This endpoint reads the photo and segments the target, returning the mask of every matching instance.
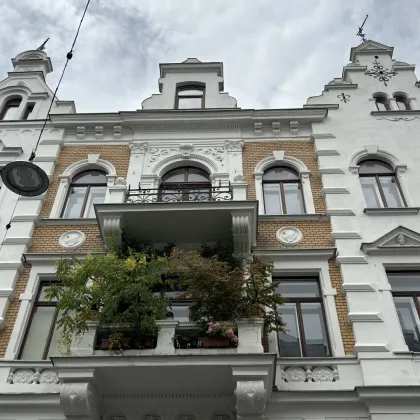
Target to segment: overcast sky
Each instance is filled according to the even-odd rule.
[[[142,100],[154,93],[158,93],[159,62],[180,62],[189,57],[195,57],[202,61],[220,61],[224,62],[225,90],[237,99],[240,108],[272,108],[301,107],[309,96],[320,94],[324,85],[335,77],[341,77],[342,66],[348,62],[350,48],[361,43],[356,35],[358,25],[370,14],[364,29],[369,38],[394,47],[394,58],[411,63],[420,64],[420,0],[414,0],[145,0],[92,0],[76,45],[74,57],[70,62],[58,94],[60,100],[75,100],[77,112],[100,112],[141,109]],[[13,68],[9,59],[23,51],[36,48],[50,36],[46,51],[52,60],[54,71],[46,80],[54,91],[85,5],[85,0],[0,0],[0,81]]]

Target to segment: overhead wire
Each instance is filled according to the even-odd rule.
[[[66,61],[60,78],[52,97],[47,114],[42,127],[36,144],[30,155],[29,160],[31,163],[35,159],[36,155],[36,151],[38,147],[43,133],[47,123],[50,117],[50,113],[59,88],[69,62],[73,58],[74,49],[81,27],[91,0],[87,0],[85,8],[81,18],[71,47],[69,51],[66,56]]]

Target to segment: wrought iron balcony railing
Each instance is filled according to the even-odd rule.
[[[125,203],[145,203],[168,202],[176,202],[189,201],[198,202],[221,201],[231,201],[233,196],[230,183],[226,185],[210,186],[197,183],[185,183],[162,187],[158,189],[143,189],[139,187],[138,189],[129,189],[126,195]]]

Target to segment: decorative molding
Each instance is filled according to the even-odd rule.
[[[387,82],[394,76],[398,73],[393,69],[384,68],[384,66],[380,64],[377,60],[379,58],[376,54],[375,59],[374,63],[373,61],[373,66],[371,70],[367,70],[365,71],[365,75],[372,76],[379,81],[384,83],[384,86],[387,86]]]
[[[261,122],[255,122],[253,126],[254,127],[254,131],[256,135],[262,135],[263,133],[263,129],[262,131],[263,126]]]
[[[310,365],[294,366],[296,365],[288,366],[280,365],[280,378],[281,382],[289,383],[322,382],[320,383],[331,382],[337,382],[339,379],[339,375],[338,371],[337,366],[316,366]]]
[[[358,322],[383,322],[383,316],[381,312],[349,312],[348,315],[348,319],[349,323]]]
[[[86,131],[84,126],[77,126],[76,131],[76,138],[79,139],[84,139]]]
[[[285,152],[283,151],[273,151],[273,155],[275,160],[278,162],[279,162],[283,161],[285,156]]]
[[[147,151],[149,147],[149,144],[146,142],[136,142],[134,141],[130,143],[129,147],[132,155],[145,154]]]
[[[288,227],[283,227],[277,231],[276,236],[277,240],[282,243],[286,245],[296,245],[300,243],[302,241],[303,237],[302,233],[298,228],[290,226],[286,226]]]
[[[272,128],[273,136],[277,137],[278,136],[281,134],[281,125],[279,121],[275,121],[273,122],[272,123]]]
[[[58,384],[59,380],[57,374],[55,370],[50,368],[44,369],[40,367],[35,368],[23,368],[11,369],[7,379],[7,383],[12,385],[15,384]]]
[[[263,416],[265,408],[267,396],[267,390],[265,389],[263,380],[241,380],[236,383],[235,395],[236,397],[236,411],[239,419],[250,417],[256,418],[260,416]]]
[[[345,173],[343,169],[339,168],[319,168],[318,171],[319,175],[337,174],[343,174]]]
[[[353,231],[332,231],[330,235],[333,240],[342,239],[360,239],[362,238],[359,232]]]
[[[5,146],[4,142],[0,139],[0,162],[5,161],[3,162],[7,163],[13,158],[15,158],[19,156],[23,153],[23,151],[22,147],[9,147]]]
[[[152,162],[155,162],[164,157],[170,155],[170,154],[179,151],[175,148],[160,148],[154,147],[149,149],[149,167]],[[178,155],[182,158],[182,154]]]
[[[343,283],[342,286],[342,292],[344,295],[349,292],[374,292],[376,291],[374,283]]]
[[[315,149],[315,152],[316,156],[320,157],[321,156],[339,156],[340,154],[337,150],[333,149]]]
[[[103,126],[95,126],[95,137],[97,140],[101,140],[103,137]]]
[[[225,143],[226,150],[230,153],[232,153],[235,157],[240,151],[241,153],[244,146],[244,141],[242,140],[233,141],[231,140],[226,140]]]
[[[338,265],[347,264],[367,264],[368,262],[365,256],[337,256],[336,261]]]
[[[353,210],[349,208],[335,208],[331,209],[327,209],[326,212],[329,216],[355,216],[355,214]]]
[[[88,159],[87,159],[89,164],[96,164],[98,161],[100,157],[100,154],[88,154]]]
[[[367,145],[364,149],[360,150],[353,155],[350,160],[349,165],[349,170],[354,174],[358,173],[359,167],[359,162],[364,159],[369,158],[373,155],[382,159],[389,164],[394,168],[398,165],[407,166],[404,164],[400,163],[398,158],[393,154],[382,149],[376,148],[376,145]]]
[[[180,146],[180,150],[182,158],[187,159],[189,159],[193,150],[193,144],[189,143],[190,144],[181,144]]]
[[[152,173],[158,174],[158,176],[162,175],[162,171],[165,171],[170,162],[174,162],[186,159],[182,157],[180,153],[175,155],[172,155],[158,161],[156,165],[152,169]],[[212,160],[205,156],[199,155],[194,153],[190,155],[190,160],[195,160],[199,162],[204,163],[207,168],[207,170],[211,175],[218,170],[216,164]]]
[[[121,138],[122,134],[122,126],[118,125],[114,125],[113,130],[113,136],[116,138]]]
[[[311,221],[328,220],[330,217],[324,214],[314,213],[312,214],[301,214],[273,215],[259,214],[258,218],[260,222],[269,221],[286,221],[290,222],[301,221]]]
[[[416,215],[420,212],[420,207],[402,207],[400,208],[366,208],[364,209],[364,213],[368,215],[388,216],[392,216],[401,215],[403,216],[408,215]]]
[[[299,132],[299,122],[297,121],[290,121],[290,129],[291,133],[293,136],[297,136]]]
[[[80,231],[74,230],[72,231],[68,231],[64,233],[63,233],[59,239],[59,244],[62,248],[67,249],[75,249],[81,247],[84,243],[86,238],[84,233]]]
[[[409,254],[420,255],[420,233],[408,229],[402,226],[399,226],[381,237],[375,241],[370,243],[361,243],[361,250],[370,255],[383,255],[387,254],[398,255],[407,255]]]
[[[66,417],[79,416],[88,416],[93,420],[97,418],[96,396],[92,386],[89,382],[83,382],[77,383],[62,383],[60,391],[60,406]]]
[[[330,259],[335,257],[336,253],[336,248],[254,248],[253,251],[255,255],[262,255],[277,259],[288,259],[297,257],[298,258],[309,258]]]
[[[356,355],[360,352],[390,352],[390,345],[387,343],[359,343],[357,341],[354,347],[354,351]]]
[[[232,230],[234,246],[234,250],[235,254],[242,255],[246,255],[250,253],[250,249],[251,245],[250,240],[251,232],[250,234],[249,216],[245,215],[236,214],[232,212]]]
[[[224,147],[201,147],[196,149],[196,151],[202,153],[202,154],[207,156],[211,156],[216,160],[221,162],[221,163],[223,167],[224,154],[225,150]]]
[[[108,250],[114,250],[120,247],[122,239],[121,237],[122,233],[121,222],[120,216],[108,217],[104,218],[103,225],[103,234],[104,240]]]
[[[350,194],[350,191],[345,187],[323,187],[321,191],[322,196],[325,197],[326,194]]]

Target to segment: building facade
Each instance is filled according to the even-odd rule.
[[[310,98],[301,109],[241,109],[234,98],[224,91],[223,63],[205,63],[195,59],[160,65],[159,92],[143,101],[141,110],[112,113],[77,113],[73,102],[55,100],[34,161],[49,175],[50,187],[41,197],[19,197],[2,186],[0,193],[0,419],[206,420],[265,419],[304,420],[420,420],[420,376],[418,372],[420,341],[420,178],[416,137],[420,116],[415,94],[420,86],[411,64],[393,60],[393,48],[368,40],[351,50],[350,63],[343,67],[342,77],[328,83],[320,96]],[[122,355],[99,349],[94,324],[82,338],[73,340],[70,355],[59,354],[56,305],[44,299],[45,284],[54,280],[57,260],[74,255],[79,258],[119,249],[127,239],[160,247],[175,242],[179,247],[197,248],[204,244],[231,242],[235,253],[247,260],[252,254],[268,257],[274,264],[273,279],[287,302],[278,309],[288,330],[262,337],[255,325],[238,322],[239,346],[234,349],[178,348],[173,340],[177,331],[193,327],[185,307],[174,307],[171,319],[161,321],[156,349],[128,350]],[[53,94],[45,81],[53,66],[45,52],[28,50],[12,59],[13,69],[0,84],[0,168],[15,160],[27,160],[36,143]]]

